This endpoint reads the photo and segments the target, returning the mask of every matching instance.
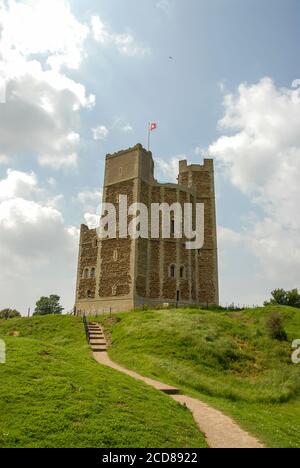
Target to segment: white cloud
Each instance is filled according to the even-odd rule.
[[[12,171],[8,171],[6,178],[0,181],[0,262],[3,267],[3,272],[0,287],[0,308],[9,307],[15,307],[23,313],[27,311],[27,307],[32,307],[40,296],[56,293],[62,296],[62,300],[67,309],[73,306],[76,269],[76,260],[78,245],[78,229],[66,225],[62,214],[55,206],[62,198],[61,194],[38,203],[31,199],[34,195],[43,194],[43,190],[39,185],[35,174]]]
[[[293,81],[292,84],[292,88],[296,89],[296,88],[300,87],[300,79],[297,79]]]
[[[51,155],[49,155],[45,154],[39,157],[39,162],[41,166],[44,166],[52,168],[54,170],[64,169],[68,169],[77,168],[78,158],[77,152],[72,154],[68,154],[63,156],[64,157],[55,154]]]
[[[261,276],[261,268],[258,260],[253,254],[249,245],[249,240],[244,231],[237,232],[232,229],[219,226],[218,231],[219,270],[220,282],[220,294],[222,305],[233,304],[251,306],[261,304],[268,298],[270,291],[275,288],[271,280]]]
[[[186,155],[179,155],[168,159],[156,158],[155,159],[156,169],[159,178],[162,178],[170,182],[176,182],[178,177],[179,171],[179,161],[187,159]]]
[[[102,212],[102,202],[103,192],[96,190],[88,190],[79,192],[77,196],[72,200],[80,204],[85,222],[90,228],[95,228],[99,226],[100,216]]]
[[[93,139],[97,141],[100,140],[105,140],[109,134],[109,131],[106,126],[102,125],[92,129]]]
[[[126,33],[128,34],[123,34],[115,35],[114,38],[114,42],[116,46],[120,53],[129,56],[140,56],[142,57],[149,54],[150,53],[150,49],[145,47],[139,46],[136,42],[134,36],[130,33]]]
[[[241,233],[247,247],[259,260],[261,268],[258,274],[273,281],[275,286],[299,287],[300,267],[300,207],[300,89],[278,89],[270,78],[265,78],[255,85],[241,84],[236,95],[226,95],[224,101],[225,113],[220,123],[220,129],[230,132],[230,136],[224,135],[209,147],[210,155],[215,156],[231,182],[250,198],[257,210],[257,215],[242,226]]]
[[[134,129],[133,128],[130,124],[128,124],[124,125],[121,129],[122,131],[126,133],[130,133],[133,132]]]
[[[54,208],[58,208],[60,204],[64,201],[65,198],[63,194],[58,194],[53,197],[48,199],[46,202],[46,206],[49,207]]]
[[[0,202],[2,201],[12,199],[10,198],[26,197],[30,196],[33,192],[37,190],[37,179],[35,173],[26,173],[18,171],[9,170],[7,171],[7,175],[6,179],[0,180]]]
[[[134,131],[133,126],[128,122],[124,119],[120,117],[118,117],[114,119],[114,122],[112,126],[112,129],[116,129],[125,133],[130,133]]]
[[[110,31],[106,25],[103,22],[99,16],[95,15],[91,18],[91,26],[93,34],[95,41],[105,46],[112,46],[116,47],[119,52],[124,55],[131,56],[140,56],[142,57],[146,55],[150,52],[149,48],[141,46],[136,42],[134,35],[130,32],[120,34]]]
[[[27,152],[35,155],[41,164],[57,169],[76,165],[78,147],[80,142],[78,133],[79,123],[79,109],[90,108],[95,104],[95,97],[87,95],[83,85],[66,76],[60,69],[62,65],[77,69],[84,54],[84,42],[88,32],[88,27],[78,22],[72,14],[67,2],[56,0],[49,2],[38,0],[32,0],[25,3],[12,1],[8,3],[0,0],[0,28],[1,32],[0,55],[0,74],[6,83],[6,104],[1,106],[0,123],[0,154],[4,154],[6,158]]]
[[[92,202],[97,202],[99,203],[102,199],[102,192],[96,190],[94,191],[90,191],[89,190],[85,191],[79,192],[76,198],[76,199],[79,203],[84,204]]]
[[[98,214],[86,213],[84,216],[85,222],[89,229],[95,229],[99,227],[100,223],[100,217]]]
[[[110,35],[107,30],[106,26],[100,18],[101,17],[94,15],[96,16],[92,16],[91,20],[91,24],[93,35],[94,38],[96,42],[104,44],[110,41]]]
[[[61,0],[53,0],[49,1],[41,0],[28,0],[26,3],[18,2],[11,0],[8,9],[4,7],[4,2],[1,2],[2,7],[0,12],[2,23],[4,27],[1,34],[2,46],[7,49],[14,47],[24,56],[30,56],[40,54],[48,54],[47,62],[51,67],[57,69],[64,65],[70,68],[78,69],[84,54],[84,43],[89,33],[89,28],[85,25],[76,20],[71,11],[68,2]]]

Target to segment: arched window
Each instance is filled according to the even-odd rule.
[[[118,260],[118,250],[114,250],[113,255],[113,259],[116,263]]]
[[[95,268],[91,268],[90,274],[90,278],[93,279],[95,278],[96,274],[96,269]]]
[[[98,240],[96,237],[93,241],[93,248],[97,248],[98,246]]]
[[[112,295],[115,296],[117,295],[117,287],[115,284],[112,288]]]
[[[88,279],[89,275],[89,269],[87,268],[85,268],[83,273],[83,277],[84,279]]]
[[[87,298],[93,298],[93,294],[91,290],[88,290],[87,293]]]
[[[186,267],[182,266],[180,268],[180,278],[183,279],[185,278],[185,268]]]
[[[170,276],[171,278],[175,278],[176,276],[176,267],[175,265],[171,265],[170,268]]]

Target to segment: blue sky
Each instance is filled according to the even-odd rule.
[[[296,179],[300,168],[299,90],[292,82],[300,77],[299,54],[299,38],[300,0],[142,0],[60,1],[26,0],[17,2],[0,1],[0,24],[5,25],[0,44],[0,71],[7,84],[7,102],[0,107],[0,180],[0,221],[2,232],[0,259],[12,263],[2,285],[0,306],[33,307],[37,295],[60,292],[66,309],[71,309],[74,295],[74,276],[76,268],[77,228],[95,209],[102,184],[105,155],[147,140],[147,122],[158,122],[158,129],[152,136],[152,149],[156,162],[156,175],[161,181],[174,179],[177,160],[186,157],[189,161],[201,163],[204,154],[215,158],[220,257],[221,301],[251,304],[262,302],[275,287],[298,287],[300,250],[299,237],[300,222],[292,210],[300,199]],[[16,280],[22,285],[16,298],[13,290]],[[100,139],[94,139],[92,130],[100,128]],[[20,227],[17,235],[12,225]]]

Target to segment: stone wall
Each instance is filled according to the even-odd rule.
[[[146,239],[140,239],[137,241],[138,259],[138,268],[136,286],[136,292],[138,296],[143,297],[147,297],[147,278],[149,269],[148,266],[148,245],[149,241]]]
[[[90,278],[91,271],[92,267],[96,269],[97,264],[98,246],[97,238],[97,234],[96,230],[89,230],[86,226],[82,226],[81,233],[80,260],[79,258],[79,288],[78,293],[79,299],[91,298],[95,298],[96,290],[96,278]],[[88,271],[88,278],[84,278],[84,272],[87,267]]]
[[[156,299],[161,297],[161,288],[160,283],[161,285],[160,266],[160,252],[161,244],[160,240],[151,240],[150,243],[150,266],[149,270],[150,296],[151,299]]]
[[[108,239],[101,242],[101,259],[100,270],[99,293],[99,297],[115,297],[129,294],[131,289],[132,281],[130,274],[129,267],[131,259],[131,255],[132,241],[129,239]]]
[[[214,180],[213,161],[206,159],[203,166],[188,166],[185,164],[181,164],[181,172],[179,176],[179,182],[186,186],[190,186],[195,189],[197,203],[203,203],[205,210],[204,241],[204,247],[196,255],[196,267],[193,259],[192,263],[192,270],[195,268],[196,284],[196,290],[197,301],[201,304],[219,304],[218,277],[217,235],[216,230],[216,216],[215,203]],[[194,292],[191,294],[194,296]]]
[[[171,240],[169,241],[163,241],[163,250],[164,254],[163,261],[164,259],[163,278],[163,296],[166,300],[169,299],[174,301],[176,300],[177,284],[176,278],[170,277],[170,266],[175,265],[177,270],[177,242]]]
[[[177,292],[180,291],[180,303],[218,304],[218,270],[213,161],[205,160],[204,165],[194,165],[188,166],[186,161],[180,162],[178,184],[159,184],[153,179],[153,156],[139,145],[131,149],[107,156],[106,163],[106,174],[104,188],[104,201],[115,205],[118,213],[118,195],[128,195],[128,206],[135,202],[144,203],[150,211],[150,203],[177,203],[199,202],[205,204],[205,247],[199,251],[188,251],[185,245],[186,239],[141,239],[137,240],[127,239],[109,239],[97,242],[97,232],[89,229],[82,225],[78,269],[76,306],[78,310],[94,313],[109,307],[112,311],[125,310],[143,304],[158,304],[177,301]],[[96,268],[96,278],[84,278],[84,268]],[[172,264],[175,268],[175,277],[172,277],[170,270]]]

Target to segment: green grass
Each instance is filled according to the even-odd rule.
[[[291,363],[291,340],[300,338],[300,310],[277,306],[240,312],[217,312],[186,309],[182,310],[135,312],[117,315],[113,322],[107,318],[101,319],[111,337],[112,345],[109,352],[112,359],[147,376],[158,378],[170,384],[177,385],[186,392],[208,402],[236,419],[242,427],[254,434],[269,447],[300,447],[300,366]],[[284,316],[286,330],[289,337],[289,342],[279,342],[270,339],[265,326],[268,315],[277,310]]]
[[[78,318],[52,316],[36,318],[0,321],[0,338],[4,339],[7,345],[7,363],[0,366],[0,447],[31,447],[48,448],[79,447],[106,448],[139,447],[178,448],[206,446],[203,435],[199,432],[190,413],[165,395],[156,391],[145,385],[110,369],[101,366],[94,361],[85,340],[82,323]],[[14,331],[19,332],[19,337],[11,336]]]

